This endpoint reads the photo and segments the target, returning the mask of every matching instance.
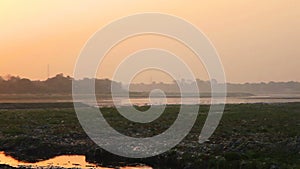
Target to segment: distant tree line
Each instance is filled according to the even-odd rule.
[[[249,83],[239,84],[227,83],[227,92],[230,93],[238,93],[261,94],[300,94],[300,83],[298,82],[291,81],[289,82],[285,82],[253,83]],[[172,83],[158,83],[154,82],[151,84],[138,83],[130,85],[130,91],[135,92],[149,92],[154,89],[160,89],[166,92],[171,93],[176,93],[180,92],[179,88],[177,84],[179,84],[184,87],[183,88],[183,92],[189,92],[189,87],[190,89],[192,85],[198,85],[198,86],[200,93],[209,93],[211,90],[211,82],[209,81],[205,81],[197,79],[196,81],[187,81],[185,80],[175,81]],[[217,81],[213,80],[212,83],[214,83],[218,85]]]
[[[21,78],[17,76],[10,76],[9,78],[5,79],[2,77],[0,77],[0,93],[3,94],[71,94],[72,92],[72,81],[73,79],[69,76],[65,76],[62,74],[58,74],[54,77],[46,79],[48,80],[42,81],[31,81],[30,79],[22,78]],[[95,79],[95,89],[97,93],[110,93],[111,89],[111,85],[115,85],[114,86],[121,91],[122,89],[121,83],[114,82],[108,79]],[[76,84],[79,84],[81,87],[92,82],[93,79],[90,79],[86,78],[81,80],[76,80]],[[81,92],[85,92],[84,90]]]
[[[22,78],[15,76],[10,76],[7,78],[0,77],[0,94],[72,94],[72,82],[73,78],[69,76],[65,76],[62,74],[58,74],[53,77],[43,81],[31,81],[30,79]],[[232,93],[240,93],[263,94],[300,94],[300,82],[289,81],[291,82],[280,82],[258,83],[249,83],[239,84],[227,83],[227,92]],[[167,93],[178,93],[180,92],[179,88],[177,84],[181,84],[183,87],[183,92],[188,92],[192,85],[198,85],[199,91],[202,93],[209,93],[211,90],[211,82],[197,79],[196,81],[189,81],[185,80],[175,81],[172,83],[158,83],[154,82],[150,84],[139,83],[131,84],[129,88],[131,92],[149,92],[154,89],[160,89]],[[86,90],[88,85],[93,82],[95,82],[95,90],[97,94],[109,94],[113,85],[115,89],[121,93],[125,91],[122,87],[126,87],[119,82],[115,82],[108,79],[94,79],[84,78],[86,79],[76,80],[75,86],[79,91],[81,93],[86,94],[90,94],[88,90]],[[212,79],[212,83],[218,84],[218,82]]]

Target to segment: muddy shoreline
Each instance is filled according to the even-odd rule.
[[[115,167],[142,164],[155,168],[166,169],[168,168],[177,169],[221,168],[284,168],[295,168],[300,167],[300,103],[251,104],[227,105],[222,121],[211,139],[203,144],[199,144],[197,139],[208,111],[208,106],[200,106],[199,115],[195,126],[187,137],[177,146],[165,153],[154,157],[142,159],[134,159],[119,157],[108,152],[95,145],[84,132],[79,124],[74,111],[72,103],[15,103],[13,104],[0,104],[0,151],[4,151],[9,155],[19,160],[23,161],[34,162],[51,158],[60,155],[85,155],[87,161],[101,165],[99,166]],[[115,127],[118,131],[130,136],[139,137],[151,136],[163,132],[175,119],[178,106],[168,106],[165,113],[156,121],[149,125],[132,124],[119,116],[114,108],[103,108],[102,112],[113,127]],[[1,165],[1,168],[10,167]],[[145,109],[148,107],[139,107]]]

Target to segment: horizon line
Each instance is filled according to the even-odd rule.
[[[62,73],[57,73],[57,74],[53,76],[49,76],[48,78],[44,79],[37,79],[37,80],[17,75],[13,75],[9,74],[2,76],[4,75],[0,75],[0,79],[7,81],[10,79],[8,78],[14,78],[12,77],[23,79],[27,79],[31,81],[46,81],[49,79],[54,78],[58,76],[62,76],[66,78],[68,77],[73,79],[73,77],[69,75]],[[275,81],[271,80],[271,81],[250,82],[228,82],[227,80],[226,84],[262,84],[279,83],[287,83],[291,82],[300,83],[300,81],[291,80],[287,81]],[[187,82],[195,81],[198,80],[206,82],[210,82],[215,79],[207,80],[203,80],[198,78],[195,80],[191,80],[182,78],[182,79],[177,80],[173,80],[172,82],[168,82],[158,81],[147,82],[129,83],[132,84],[161,84],[159,83],[166,84],[174,84],[173,82],[176,81],[181,81],[185,80]],[[77,79],[76,80],[90,79],[105,80],[109,80],[114,82],[121,83],[124,85],[128,85],[121,82],[115,81],[109,78],[103,78],[95,77],[91,78],[87,77],[83,77],[85,78]],[[6,76],[8,77],[5,77]]]

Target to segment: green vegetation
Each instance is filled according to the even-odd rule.
[[[197,169],[201,168],[218,169],[249,169],[273,169],[280,168],[285,169],[300,168],[300,103],[268,104],[252,104],[226,105],[225,112],[219,126],[210,140],[203,144],[198,144],[198,138],[209,108],[208,106],[200,106],[199,115],[194,127],[188,136],[177,146],[171,150],[163,154],[156,157],[145,159],[125,159],[100,151],[101,160],[100,161],[97,152],[99,149],[86,135],[79,124],[75,113],[71,104],[48,104],[37,106],[33,104],[29,105],[23,104],[24,109],[19,105],[14,105],[20,109],[3,109],[3,105],[0,105],[0,135],[0,150],[5,152],[21,160],[30,161],[35,161],[52,157],[56,155],[65,154],[82,154],[87,155],[87,159],[91,161],[97,161],[103,165],[109,164],[120,165],[120,162],[131,163],[140,162],[158,168],[193,168]],[[119,114],[115,108],[102,108],[103,113],[110,125],[120,132],[133,137],[146,137],[158,134],[164,131],[173,123],[177,116],[180,106],[168,106],[160,118],[148,124],[138,124],[130,122]],[[150,107],[145,106],[136,108],[142,110],[146,110]],[[33,107],[36,109],[28,109],[28,107]]]

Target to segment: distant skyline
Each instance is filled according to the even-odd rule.
[[[111,92],[112,85],[117,91],[122,93],[128,89],[132,92],[142,93],[145,92],[147,93],[153,91],[153,89],[159,89],[167,93],[179,93],[183,92],[190,93],[194,93],[192,89],[195,84],[196,84],[202,96],[206,94],[211,92],[211,83],[208,81],[189,81],[182,79],[174,83],[140,83],[126,84],[113,81],[106,79],[95,79],[96,91],[103,94]],[[54,77],[52,77],[46,80],[38,81],[33,81],[19,77],[9,77],[3,81],[0,77],[0,94],[19,94],[38,93],[42,94],[49,93],[55,93],[68,94],[72,93],[72,78],[66,75],[59,74]],[[256,94],[260,95],[263,94],[293,94],[300,95],[300,82],[270,82],[268,83],[249,83],[243,84],[231,83],[227,83],[227,91],[230,96],[252,96]],[[90,92],[84,88],[93,81],[93,79],[77,79],[74,87],[78,89],[86,94]],[[182,90],[180,90],[178,84],[181,84]],[[82,86],[83,88],[79,89],[78,86]]]
[[[174,84],[175,81],[185,83],[191,83],[199,80],[203,82],[209,82],[214,80],[197,79],[195,80],[190,80],[182,78],[183,79],[179,79],[170,81],[158,81],[151,79],[148,81],[133,81],[132,84],[161,84],[159,83],[168,84]],[[8,74],[4,76],[0,76],[0,80],[2,79],[6,81],[8,81],[14,78],[23,79],[27,79],[31,81],[47,81],[48,79],[52,79],[58,76],[66,78],[70,78],[73,79],[73,77],[72,76],[67,74],[60,73],[55,75],[48,77],[50,78],[42,79],[31,79],[26,77],[22,77],[22,76]],[[257,82],[242,82],[240,83],[236,82],[232,82],[228,81],[225,83],[230,84],[255,84],[266,83],[264,84],[273,83],[289,83],[291,82],[300,83],[300,81],[292,80],[290,81],[271,81],[263,82],[265,81]],[[101,80],[108,80],[113,81],[111,78],[101,78],[97,77],[96,79]],[[127,84],[119,81],[114,81],[115,82],[119,83],[119,82],[126,86],[129,84]],[[92,79],[90,78],[84,78],[82,79],[77,79],[75,80]]]
[[[225,70],[227,81],[233,83],[281,81],[300,81],[299,71],[300,63],[300,1],[294,0],[286,1],[282,0],[272,1],[247,0],[243,1],[238,0],[200,1],[181,1],[177,0],[157,1],[141,1],[137,0],[127,1],[118,0],[104,1],[74,1],[70,0],[62,1],[55,0],[50,2],[31,0],[26,1],[4,0],[0,2],[0,77],[9,74],[36,80],[45,80],[48,76],[48,63],[49,67],[50,77],[60,73],[72,76],[75,63],[81,49],[90,36],[102,27],[114,20],[125,16],[143,12],[160,12],[178,16],[195,25],[206,34],[215,46],[219,54]],[[109,53],[101,64],[98,77],[111,79],[114,69],[122,59],[134,51],[145,48],[154,47],[164,48],[177,54],[188,64],[199,79],[207,80],[208,77],[200,61],[196,60],[192,53],[181,44],[169,38],[151,35],[146,35],[131,38],[118,45]],[[170,77],[160,72],[147,71],[136,77],[135,82],[164,81],[171,81]]]

